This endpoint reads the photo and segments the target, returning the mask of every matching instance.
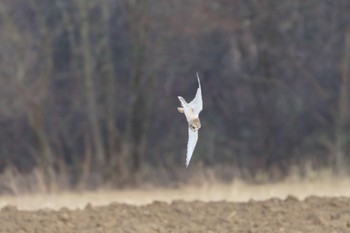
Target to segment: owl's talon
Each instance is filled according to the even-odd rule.
[[[185,108],[181,107],[176,108],[178,109],[178,112],[183,113],[184,113],[184,109]]]

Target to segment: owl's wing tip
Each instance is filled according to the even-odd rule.
[[[185,165],[187,169],[190,163],[190,159],[187,157],[186,156],[186,160]]]
[[[186,102],[184,98],[182,96],[178,96],[178,98],[180,101],[181,102]]]
[[[200,86],[200,81],[199,74],[200,73],[196,72],[197,79]]]

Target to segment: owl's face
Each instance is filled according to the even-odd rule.
[[[193,119],[189,125],[190,129],[195,132],[199,130],[200,127],[201,129],[201,124],[199,118],[194,118],[196,119]]]

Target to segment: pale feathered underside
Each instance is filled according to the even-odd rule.
[[[186,162],[186,166],[187,168],[189,164],[198,139],[198,131],[192,131],[189,127],[188,130],[188,140],[187,149]]]
[[[197,71],[197,78],[199,86],[197,90],[195,98],[188,104],[192,109],[193,110],[193,114],[197,117],[198,117],[200,112],[202,111],[203,107],[202,95],[200,81],[199,76]]]
[[[183,97],[179,96],[178,97],[179,101],[180,100],[182,107],[183,108],[178,108],[179,113],[180,112],[184,111],[183,112],[185,115],[188,122],[190,122],[193,117],[193,113],[189,105],[185,100]]]

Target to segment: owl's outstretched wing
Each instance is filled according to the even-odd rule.
[[[192,131],[189,127],[188,129],[188,138],[187,151],[186,162],[186,166],[187,168],[189,164],[194,150],[198,139],[198,131]]]
[[[193,114],[197,117],[198,117],[200,112],[202,111],[203,107],[202,94],[201,90],[201,86],[199,76],[197,71],[197,78],[199,86],[197,90],[195,98],[188,104],[193,110]]]

